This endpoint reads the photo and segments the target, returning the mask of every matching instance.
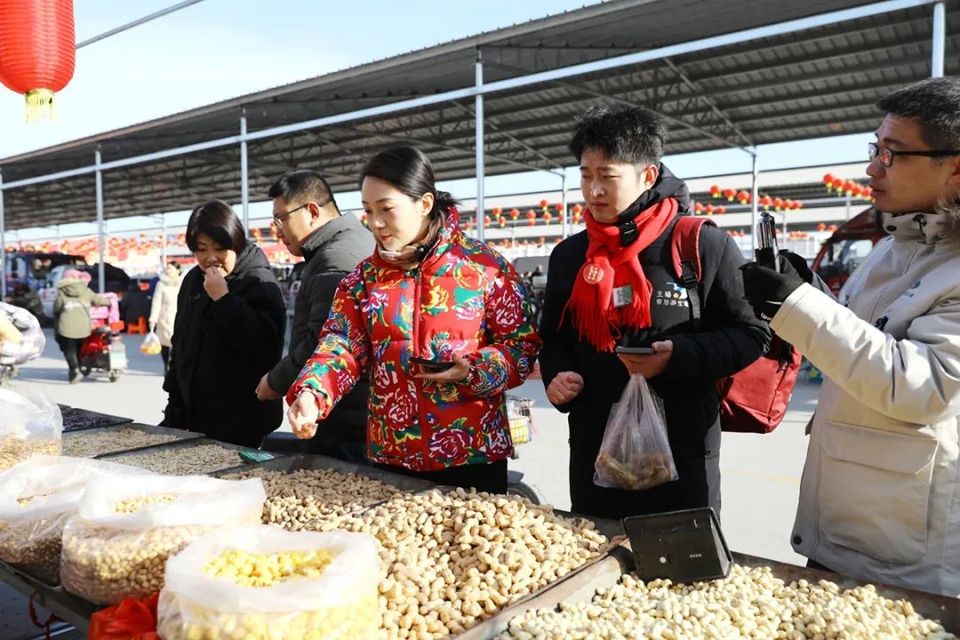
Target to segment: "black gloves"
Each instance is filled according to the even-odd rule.
[[[782,262],[785,259],[789,261],[799,276],[808,284],[813,282],[814,274],[810,268],[805,258],[795,253],[785,250],[781,250],[779,254]]]
[[[803,284],[805,279],[794,266],[795,261],[803,261],[803,271],[812,279],[813,275],[801,256],[787,252],[782,252],[780,262],[780,273],[756,263],[749,263],[741,266],[745,297],[752,307],[757,318],[770,322],[790,294]]]

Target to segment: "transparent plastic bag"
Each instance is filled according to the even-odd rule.
[[[33,391],[23,391],[19,393],[6,389],[0,389],[0,466],[0,470],[9,468],[36,455],[57,455],[61,454],[62,416],[58,406],[41,393]]]
[[[155,332],[151,331],[145,335],[145,337],[140,347],[141,352],[147,355],[157,355],[161,353],[162,347],[159,338]]]
[[[260,523],[266,495],[261,479],[230,481],[201,476],[172,477],[149,474],[132,482],[121,483],[99,480],[90,481],[84,493],[77,513],[64,527],[62,542],[61,583],[64,589],[97,604],[114,604],[126,597],[142,598],[162,588],[166,560],[203,534],[231,525]]]
[[[81,497],[88,482],[97,478],[110,478],[115,482],[135,481],[132,477],[147,475],[146,471],[120,464],[79,458],[52,456],[38,456],[0,474],[0,560],[52,585],[59,584],[62,533],[65,523],[78,509]]]
[[[678,478],[669,443],[661,400],[652,392],[643,376],[634,373],[626,386],[620,399],[611,409],[600,450],[595,465],[594,483],[598,486],[630,490],[645,490]]]
[[[376,638],[380,624],[378,609],[381,572],[378,558],[379,544],[371,535],[338,531],[326,533],[290,532],[271,526],[230,527],[198,539],[168,561],[164,588],[160,595],[157,631],[166,640],[189,640],[195,638],[214,640],[270,640],[274,638],[314,638],[318,640]],[[285,552],[328,553],[329,563],[310,576],[290,575],[296,565],[287,557],[276,565],[287,564],[283,571],[290,577],[263,586],[247,586],[238,583],[235,577],[213,575],[209,569],[211,563],[223,560],[224,554],[234,552],[264,557]],[[245,555],[226,565],[231,571],[250,559]]]

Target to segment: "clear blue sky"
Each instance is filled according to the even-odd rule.
[[[74,80],[58,97],[57,122],[24,125],[22,98],[8,91],[0,90],[0,158],[22,153],[256,91],[582,6],[583,0],[410,0],[403,2],[380,0],[355,0],[349,3],[296,0],[205,0],[199,4],[79,50]],[[869,134],[761,147],[761,169],[862,160]],[[144,0],[121,2],[114,0],[74,0],[78,42],[136,18],[174,4],[177,0]],[[676,174],[688,177],[749,170],[749,157],[741,151],[729,150],[666,158]],[[487,194],[495,194],[557,188],[558,178],[541,173],[488,178]],[[443,185],[460,197],[472,197],[474,181],[457,181]],[[142,218],[109,222],[111,232],[149,225]],[[64,225],[64,234],[94,232],[95,225]],[[49,229],[21,233],[23,239],[52,235]],[[345,193],[340,199],[346,207],[357,206],[357,197]],[[571,170],[567,185],[576,186],[576,173]],[[253,215],[268,211],[262,205],[253,207]]]

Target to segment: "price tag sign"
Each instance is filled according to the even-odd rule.
[[[715,513],[711,507],[625,518],[622,523],[630,542],[636,564],[635,574],[642,580],[668,579],[677,583],[687,583],[728,577],[733,560],[722,533]]]

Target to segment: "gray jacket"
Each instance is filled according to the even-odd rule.
[[[331,220],[304,241],[302,251],[306,262],[302,275],[301,286],[297,294],[291,332],[289,353],[268,373],[268,383],[274,391],[285,394],[296,379],[305,363],[317,346],[319,333],[327,319],[334,295],[342,278],[356,268],[359,263],[373,253],[374,245],[373,237],[354,215],[347,214]],[[363,380],[340,404],[320,427],[332,427],[336,432],[346,429],[352,432],[350,439],[362,440],[365,436],[368,386]]]

